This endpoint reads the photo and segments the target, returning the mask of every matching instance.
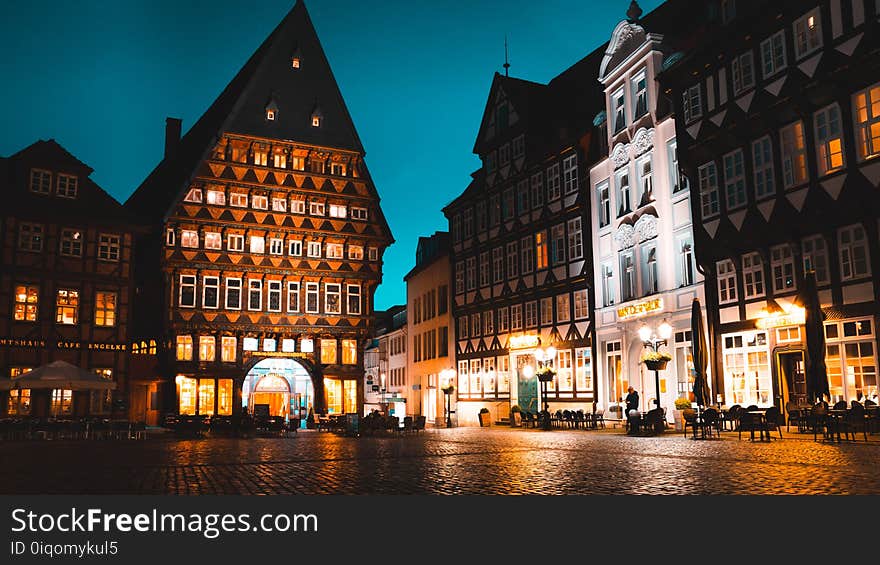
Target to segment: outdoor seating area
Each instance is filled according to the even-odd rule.
[[[5,440],[117,440],[144,439],[146,435],[146,426],[144,422],[132,422],[125,420],[114,420],[97,417],[88,417],[77,419],[42,418],[12,418],[0,420],[0,439]]]
[[[387,416],[377,412],[373,412],[362,418],[359,424],[359,433],[363,435],[394,435],[417,434],[425,430],[427,420],[426,416],[405,416],[402,420],[396,416]]]

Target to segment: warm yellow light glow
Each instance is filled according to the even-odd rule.
[[[659,312],[663,310],[663,300],[659,298],[652,299],[627,305],[617,309],[618,318],[623,320],[624,319],[634,318],[646,315],[655,312]]]
[[[814,16],[810,16],[808,19],[808,26],[811,30],[815,29],[815,18]]]
[[[664,319],[658,329],[660,337],[663,339],[669,339],[672,335],[673,329],[671,325]]]
[[[638,333],[640,338],[643,342],[649,340],[651,336],[651,329],[647,325],[643,325],[639,328]]]
[[[534,376],[535,374],[535,370],[533,366],[531,365],[527,365],[522,368],[523,373],[526,378],[530,378]]]
[[[509,339],[509,348],[514,349],[521,349],[537,347],[540,345],[540,337],[533,334],[527,334],[529,335],[514,336]]]
[[[275,119],[275,112],[272,110],[267,110],[267,112],[266,116],[267,120],[274,121]]]

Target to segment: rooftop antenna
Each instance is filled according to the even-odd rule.
[[[503,66],[505,70],[505,77],[509,76],[509,69],[510,65],[508,59],[508,42],[506,34],[505,37],[505,61]]]

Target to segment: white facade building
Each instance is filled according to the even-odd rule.
[[[673,400],[689,393],[692,366],[690,352],[690,314],[693,300],[698,297],[704,305],[702,279],[695,266],[688,183],[679,173],[676,155],[675,125],[673,116],[658,103],[658,85],[654,78],[663,64],[662,36],[646,32],[638,20],[639,13],[631,15],[614,29],[598,78],[605,90],[606,110],[598,115],[594,123],[600,127],[604,119],[608,156],[590,169],[590,181],[595,292],[597,404],[613,418],[630,384],[640,393],[641,411],[651,409],[657,394],[654,374],[640,361],[644,346],[637,331],[644,325],[657,329],[665,319],[673,328],[673,335],[663,349],[674,357],[660,376],[660,402],[671,422]]]

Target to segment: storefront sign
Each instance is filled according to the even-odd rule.
[[[541,343],[539,335],[524,335],[520,336],[514,336],[509,339],[509,349],[525,349],[538,347]]]
[[[54,343],[57,349],[77,350],[82,349],[95,350],[118,351],[125,351],[128,349],[127,344],[111,343],[100,342],[96,343],[60,340]],[[40,339],[0,338],[0,346],[36,349],[45,349],[47,346],[47,341]]]
[[[255,357],[288,358],[306,358],[310,356],[303,352],[292,352],[264,351],[256,352],[258,351],[251,352],[246,350],[245,353]]]
[[[622,320],[625,319],[634,318],[662,311],[663,309],[663,301],[660,297],[648,300],[631,304],[618,308],[617,312],[618,318]]]
[[[760,318],[755,322],[758,329],[765,329],[789,326],[797,326],[805,324],[805,314],[803,309],[794,309],[789,314],[782,313]]]

